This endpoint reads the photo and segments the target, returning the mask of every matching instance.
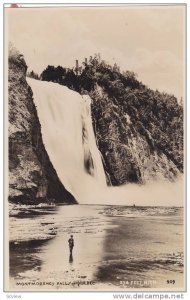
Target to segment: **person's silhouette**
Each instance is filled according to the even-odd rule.
[[[71,256],[72,254],[73,249],[74,245],[74,242],[73,235],[71,235],[68,241],[69,245],[70,253]]]

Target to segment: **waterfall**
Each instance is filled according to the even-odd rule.
[[[28,83],[32,89],[34,102],[36,106],[41,126],[42,136],[45,147],[52,163],[65,187],[73,194],[80,203],[94,202],[90,200],[94,190],[103,190],[106,186],[106,178],[102,162],[101,155],[97,147],[92,124],[91,111],[91,101],[90,97],[86,95],[82,96],[78,93],[71,90],[64,86],[55,83],[35,80],[36,79],[27,78]]]
[[[105,175],[102,161],[101,156],[101,154],[97,148],[95,136],[92,124],[91,111],[91,98],[87,95],[82,96],[83,99],[82,104],[82,116],[83,136],[84,158],[84,162],[85,168],[88,173],[96,178],[98,182],[105,186],[106,186],[106,179]]]
[[[27,77],[28,84],[32,87],[34,102],[36,106],[41,128],[43,141],[47,152],[53,165],[56,170],[59,177],[68,191],[70,191],[79,203],[98,204],[107,204],[134,205],[146,205],[150,206],[161,205],[176,206],[183,205],[183,178],[181,178],[174,184],[161,181],[151,182],[143,186],[132,184],[128,184],[118,187],[107,187],[105,175],[100,152],[97,147],[92,124],[91,111],[91,100],[89,96],[82,96],[78,93],[71,90],[64,86],[55,83],[35,80]]]

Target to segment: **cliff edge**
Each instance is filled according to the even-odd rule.
[[[33,93],[26,81],[26,75],[27,67],[23,57],[14,47],[10,46],[8,62],[8,90],[9,112],[9,126],[8,130],[9,152],[9,201],[24,204],[37,204],[43,202],[48,203],[50,202],[72,204],[77,203],[75,199],[65,188],[59,179],[46,151],[42,140],[41,127],[38,117],[36,108],[33,101]]]

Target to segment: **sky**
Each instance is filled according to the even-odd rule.
[[[134,71],[137,75],[139,80],[153,89],[173,94],[179,99],[184,96],[185,80],[185,11],[185,5],[178,5],[176,6],[132,6],[117,8],[112,7],[86,8],[82,7],[74,8],[63,7],[17,8],[16,9],[10,8],[5,8],[6,26],[6,38],[13,43],[24,56],[29,69],[33,70],[39,74],[49,65],[68,67],[73,67],[77,58],[80,64],[85,58],[96,53],[100,53],[102,58],[112,64],[117,63],[120,67],[122,71],[127,70]]]

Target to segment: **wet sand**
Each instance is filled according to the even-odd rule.
[[[25,217],[10,217],[10,224],[11,231],[10,254],[10,290],[50,290],[54,291],[71,290],[143,290],[183,290],[183,209],[177,208],[153,208],[93,205],[73,205],[47,209],[41,209],[42,214],[29,214]],[[68,240],[71,233],[74,237],[75,243],[72,257],[69,253]]]

